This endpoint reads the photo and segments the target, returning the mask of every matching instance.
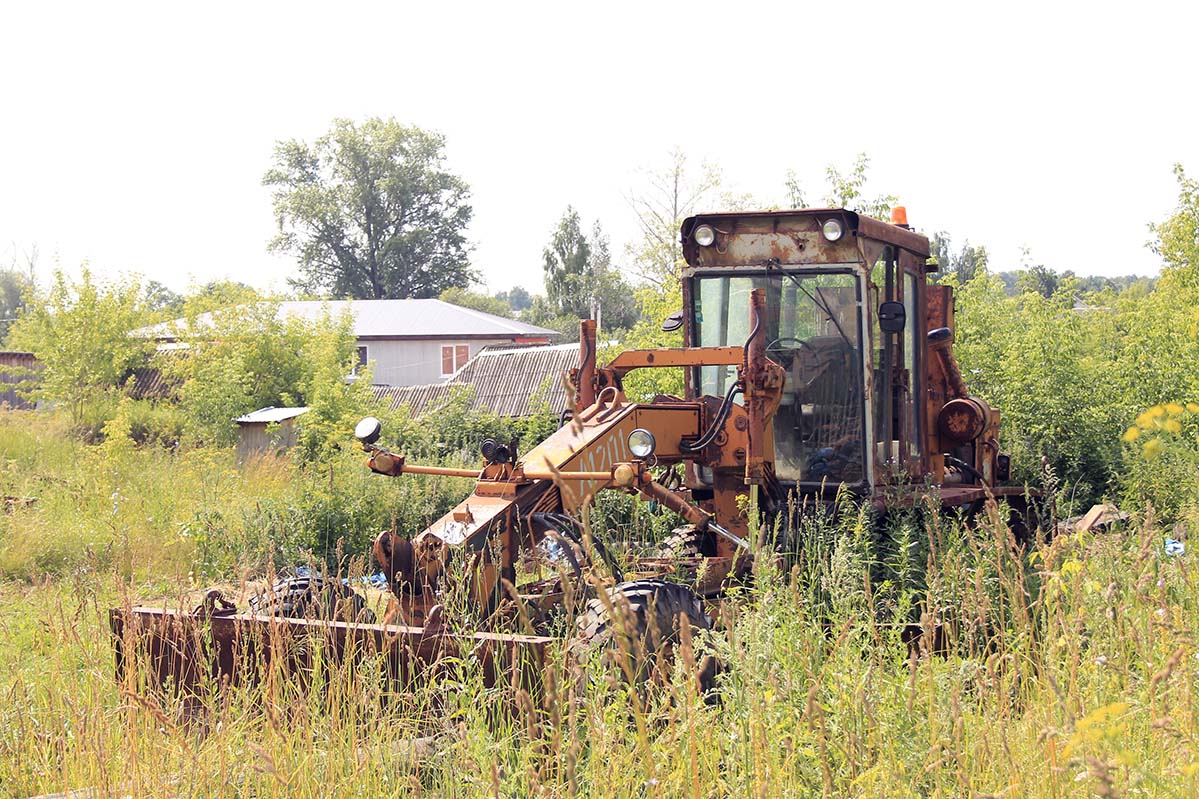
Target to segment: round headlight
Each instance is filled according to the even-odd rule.
[[[627,441],[629,449],[636,458],[641,459],[647,458],[653,455],[656,446],[656,442],[653,435],[649,431],[639,428],[633,431],[629,436]]]
[[[355,437],[365,444],[372,444],[377,441],[381,433],[381,423],[376,417],[365,417],[356,425],[354,433]]]
[[[839,219],[829,219],[823,223],[822,232],[825,238],[830,242],[834,242],[840,239],[843,234],[843,228]]]
[[[705,224],[699,226],[695,229],[693,234],[695,242],[700,246],[706,247],[711,245],[715,242],[716,234],[715,230],[710,226]]]

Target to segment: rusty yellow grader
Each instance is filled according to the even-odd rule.
[[[492,440],[484,443],[478,469],[420,465],[380,445],[380,422],[365,418],[356,429],[372,471],[382,475],[431,474],[473,478],[474,491],[429,528],[409,537],[389,530],[372,547],[393,596],[382,620],[362,610],[361,597],[341,582],[312,576],[282,581],[243,612],[216,596],[192,613],[140,606],[112,612],[120,668],[136,656],[161,680],[180,685],[246,678],[245,659],[283,657],[278,638],[322,634],[336,654],[355,648],[383,654],[396,678],[407,677],[453,647],[467,646],[493,680],[520,661],[536,664],[555,637],[600,646],[612,639],[615,616],[623,617],[643,636],[667,641],[683,622],[702,629],[710,624],[703,601],[747,574],[752,559],[770,555],[772,536],[796,507],[829,502],[845,490],[878,507],[926,504],[930,496],[947,507],[976,506],[991,495],[1019,500],[1023,489],[1001,485],[1009,478],[1009,459],[998,447],[999,412],[969,393],[952,352],[955,306],[951,287],[929,283],[929,240],[909,228],[902,208],[887,223],[843,209],[707,214],[688,218],[681,227],[683,310],[662,325],[684,331],[682,348],[625,351],[601,366],[593,321],[581,322],[579,366],[572,373],[574,415],[544,441],[524,453]],[[613,557],[601,535],[589,533],[585,511],[600,490],[638,495],[678,515],[681,527],[652,558]],[[685,396],[657,396],[647,403],[628,400],[625,376],[644,369],[682,369]]]

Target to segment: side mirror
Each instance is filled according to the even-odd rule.
[[[901,302],[889,301],[881,303],[877,311],[880,329],[889,333],[898,333],[903,331],[906,321],[906,308]]]
[[[365,417],[356,425],[354,433],[355,437],[366,446],[374,443],[379,439],[381,432],[381,423],[376,417]]]
[[[952,331],[947,327],[941,327],[928,331],[927,338],[930,344],[939,344],[943,342],[952,341],[953,337]]]
[[[661,330],[665,332],[671,332],[677,330],[683,326],[684,320],[684,311],[680,309],[667,317],[661,324]]]

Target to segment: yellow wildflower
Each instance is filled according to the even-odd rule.
[[[1158,418],[1166,414],[1165,408],[1161,405],[1154,405],[1145,412],[1153,418]]]
[[[1150,459],[1157,457],[1161,452],[1164,446],[1162,440],[1155,437],[1147,441],[1143,446],[1143,456]]]
[[[1174,402],[1170,402],[1165,405],[1165,408],[1168,414],[1175,416],[1182,414],[1185,410],[1183,406]]]
[[[1136,426],[1142,429],[1148,429],[1154,426],[1154,417],[1147,411],[1137,416],[1135,420]]]
[[[1199,413],[1199,403],[1191,402],[1187,402],[1186,408],[1189,412],[1194,413]]]
[[[1177,434],[1181,432],[1182,426],[1178,419],[1167,419],[1164,424],[1166,431],[1172,434]]]
[[[1122,437],[1122,440],[1127,443],[1133,443],[1139,436],[1141,431],[1139,427],[1135,426],[1130,426],[1125,432]]]

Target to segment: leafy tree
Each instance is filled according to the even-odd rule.
[[[934,234],[930,240],[930,256],[939,264],[940,281],[944,282],[947,277],[951,275],[960,283],[967,283],[987,267],[989,256],[984,246],[973,247],[967,240],[959,250],[954,250],[949,234],[942,231]]]
[[[272,188],[274,208],[281,232],[270,244],[272,250],[297,255],[302,275],[292,283],[305,291],[324,291],[336,296],[363,299],[435,297],[448,288],[469,286],[474,276],[468,265],[468,247],[464,233],[472,214],[467,183],[444,169],[443,136],[375,117],[359,125],[344,119],[335,120],[331,131],[310,145],[294,139],[276,144],[275,166],[264,175],[263,184]]]
[[[178,332],[185,351],[156,356],[155,363],[170,377],[179,382],[179,407],[186,422],[183,437],[192,444],[230,446],[237,440],[236,417],[267,406],[307,406],[311,409],[299,424],[299,455],[308,460],[323,460],[344,442],[355,420],[371,409],[370,374],[357,367],[357,353],[351,315],[326,313],[316,320],[282,316],[275,300],[256,299],[185,318]],[[355,371],[358,379],[347,379]]]
[[[258,291],[250,286],[239,281],[221,280],[210,282],[201,286],[192,288],[184,298],[182,314],[190,319],[201,314],[256,302],[264,299]]]
[[[645,186],[626,197],[637,217],[641,233],[640,238],[628,246],[626,252],[635,273],[643,279],[660,287],[677,291],[677,279],[683,262],[680,235],[681,222],[687,217],[701,211],[717,210],[723,206],[716,194],[721,182],[721,172],[715,165],[703,162],[697,170],[689,168],[684,152],[675,148],[665,168],[642,171]]]
[[[367,413],[374,401],[370,389],[371,375],[358,368],[358,380],[345,379],[357,366],[356,340],[350,315],[344,314],[336,318],[329,316],[309,325],[300,347],[301,369],[293,400],[309,407],[311,411],[300,418],[298,442],[301,456],[310,461],[325,461],[347,443],[349,433],[360,418]]]
[[[502,317],[507,318],[513,318],[512,308],[503,300],[498,297],[490,296],[460,288],[451,288],[442,292],[437,298],[445,302]]]
[[[891,208],[899,199],[893,195],[879,195],[871,200],[866,199],[863,192],[865,186],[870,158],[864,153],[859,153],[848,173],[843,175],[839,169],[833,165],[826,166],[826,176],[830,189],[824,200],[831,207],[854,208],[870,216],[881,219],[888,219]]]
[[[822,202],[828,207],[852,209],[879,219],[888,219],[891,208],[899,199],[894,195],[879,195],[873,199],[866,199],[864,193],[870,160],[866,153],[859,153],[852,166],[844,173],[835,165],[828,165],[825,170],[827,190]],[[788,197],[789,208],[807,207],[806,196],[794,171],[790,169],[786,174],[784,182]]]
[[[1044,265],[1035,264],[1017,273],[1017,287],[1020,293],[1030,293],[1037,294],[1048,299],[1054,296],[1057,292],[1064,276],[1060,276]]]
[[[530,307],[521,314],[521,320],[528,323],[560,332],[569,340],[577,337],[579,333],[580,318],[573,314],[559,314],[551,303],[542,295],[534,295]]]
[[[11,327],[19,315],[26,306],[27,299],[33,288],[32,283],[22,274],[14,270],[0,270],[0,343],[4,342]]]
[[[590,240],[591,252],[587,270],[587,293],[590,298],[590,318],[595,318],[605,330],[626,329],[639,319],[632,286],[612,264],[609,241],[598,220],[593,227]]]
[[[639,319],[630,330],[619,347],[599,353],[601,362],[609,360],[624,349],[656,349],[681,347],[683,343],[682,330],[667,332],[661,331],[661,322],[681,307],[681,296],[677,278],[673,283],[660,288],[651,284],[645,285],[636,290],[635,303],[640,312]],[[624,379],[625,392],[636,401],[650,401],[658,394],[682,395],[684,388],[682,369],[664,368],[634,370]]]
[[[1182,164],[1174,164],[1174,173],[1179,186],[1178,206],[1172,215],[1162,223],[1149,225],[1156,239],[1149,245],[1156,254],[1161,256],[1167,266],[1176,273],[1175,279],[1186,284],[1199,283],[1199,182],[1187,177]]]
[[[180,383],[180,403],[189,421],[188,436],[197,444],[231,445],[237,439],[234,418],[262,407],[289,405],[303,374],[302,351],[308,331],[301,320],[280,318],[277,303],[261,301],[214,310],[202,324],[190,316],[180,334],[180,341],[188,346],[185,357],[159,359],[160,366]]]
[[[507,291],[496,292],[495,297],[506,304],[512,311],[518,314],[529,308],[533,302],[533,298],[526,289],[520,286],[516,286]]]
[[[35,392],[44,398],[62,403],[69,409],[74,425],[80,421],[85,401],[97,394],[109,391],[121,385],[134,367],[144,362],[153,345],[150,341],[129,334],[144,323],[147,317],[140,286],[132,280],[107,284],[93,280],[90,270],[85,267],[78,282],[72,282],[60,271],[56,271],[49,291],[30,304],[10,330],[10,339],[12,346],[33,352],[44,368]]]
[[[682,346],[682,331],[663,332],[660,327],[662,321],[682,306],[680,275],[684,263],[680,239],[680,228],[685,218],[701,211],[717,211],[746,202],[746,198],[720,194],[721,172],[716,165],[706,162],[693,169],[681,149],[675,149],[664,167],[643,170],[644,185],[628,195],[627,200],[637,216],[641,232],[640,238],[627,246],[626,257],[632,262],[632,270],[647,282],[634,293],[638,317],[623,341],[622,348],[657,348]],[[658,393],[680,395],[683,390],[683,375],[680,369],[645,369],[632,372],[625,381],[626,392],[633,398],[650,399]],[[603,352],[600,360],[614,356],[617,352]]]
[[[591,248],[583,232],[579,215],[576,210],[568,206],[543,253],[546,293],[547,300],[556,314],[586,318],[589,311],[586,287],[587,272],[591,257]]]
[[[143,289],[146,307],[151,311],[165,318],[173,317],[183,312],[184,306],[184,297],[163,284],[155,280],[148,280],[145,284]]]
[[[1096,390],[1098,385],[1111,384],[1111,351],[1102,337],[1102,328],[1112,323],[1106,314],[1081,314],[1074,309],[1075,289],[1070,281],[1051,297],[1032,291],[1009,297],[1002,281],[984,270],[957,291],[957,317],[955,349],[971,391],[1002,410],[1001,444],[1013,455],[1014,478],[1027,483],[1040,484],[1042,456],[1047,457],[1057,475],[1072,486],[1074,499],[1083,503],[1093,500],[1108,487],[1119,461],[1119,437],[1128,402],[1116,392]]]
[[[785,175],[784,184],[787,194],[787,198],[785,202],[785,207],[789,209],[800,209],[808,207],[808,202],[805,194],[796,172],[792,169],[788,169]]]
[[[590,238],[582,232],[579,215],[573,208],[568,207],[543,254],[547,294],[545,309],[537,308],[536,316],[546,315],[571,319],[595,319],[608,330],[628,327],[636,318],[635,309],[629,299],[633,293],[631,287],[612,266],[608,239],[598,221],[594,224]]]

